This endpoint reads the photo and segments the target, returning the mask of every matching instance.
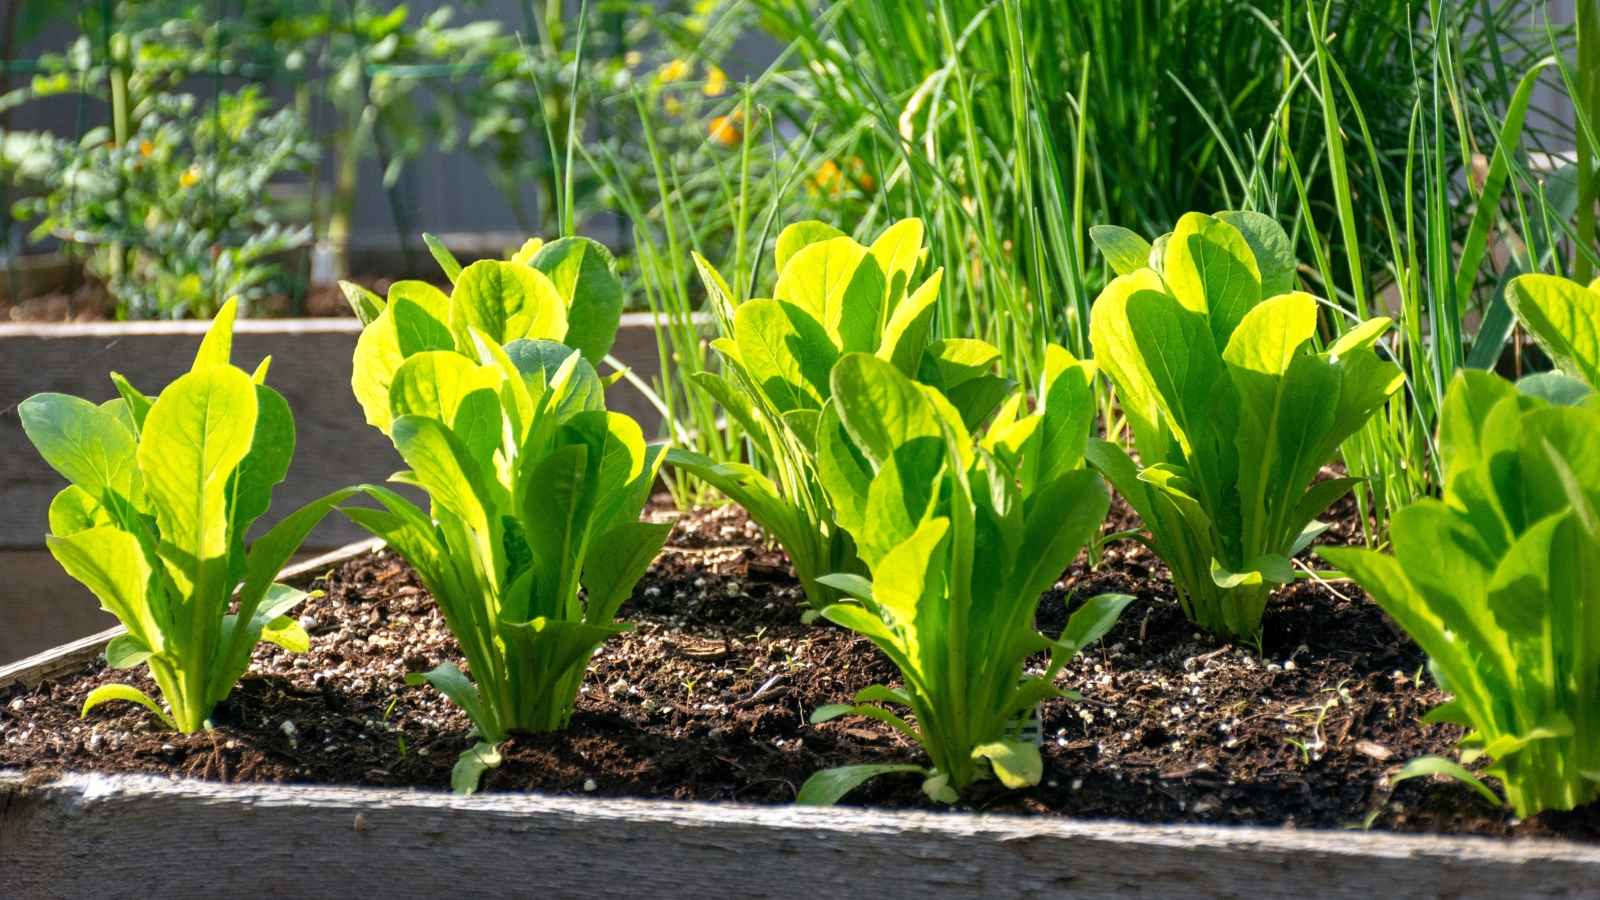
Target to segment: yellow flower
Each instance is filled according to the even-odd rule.
[[[201,175],[198,165],[194,165],[182,173],[179,180],[180,186],[184,188],[188,188],[192,187],[200,181]]]
[[[682,106],[676,97],[669,94],[663,97],[663,103],[666,110],[670,115],[678,115],[681,111]]]
[[[657,81],[662,84],[667,84],[683,80],[692,73],[692,67],[682,59],[675,59],[663,65],[658,69]]]
[[[728,79],[723,71],[715,65],[708,65],[707,80],[702,89],[706,97],[716,97],[721,95],[726,91]]]
[[[819,189],[837,193],[838,187],[842,181],[842,173],[838,165],[832,160],[827,160],[819,168],[808,187],[809,192],[815,194]]]
[[[625,65],[630,68],[638,66],[642,61],[642,54],[637,51],[629,51],[625,54],[624,61]]]
[[[149,141],[143,141],[139,145],[139,149],[142,156],[149,156],[154,151],[155,145]]]

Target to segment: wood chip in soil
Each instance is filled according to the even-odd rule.
[[[1160,823],[1191,822],[1557,837],[1600,842],[1600,804],[1520,821],[1456,782],[1418,778],[1390,788],[1385,780],[1415,755],[1451,753],[1460,727],[1418,725],[1417,717],[1443,700],[1414,644],[1355,586],[1301,582],[1273,597],[1260,648],[1224,641],[1183,619],[1161,564],[1134,541],[1119,541],[1092,572],[1083,556],[1041,600],[1038,627],[1058,634],[1071,606],[1106,590],[1136,595],[1113,632],[1063,670],[1058,685],[1083,692],[1085,702],[1047,701],[1042,708],[1045,778],[1036,788],[1007,790],[992,780],[971,788],[956,809]],[[872,762],[929,762],[918,748],[883,723],[851,717],[812,727],[806,717],[820,705],[846,701],[869,683],[895,683],[898,672],[869,641],[825,623],[802,625],[801,591],[785,559],[736,506],[725,506],[682,515],[665,551],[621,611],[638,629],[609,640],[596,655],[568,731],[516,734],[503,746],[504,764],[483,776],[488,791],[788,804],[806,778],[823,767]],[[428,686],[407,687],[402,676],[448,661],[467,667],[427,593],[404,562],[385,551],[347,563],[314,584],[327,592],[298,611],[312,636],[311,651],[296,655],[262,644],[249,673],[216,712],[213,732],[177,736],[133,704],[106,704],[80,719],[82,699],[97,686],[122,681],[156,692],[143,670],[111,671],[100,661],[86,671],[0,697],[0,767],[169,774],[225,781],[348,784],[447,790],[451,766],[467,744],[468,719]],[[846,797],[846,804],[934,810],[914,774],[876,778]],[[1328,541],[1359,540],[1353,505],[1346,503]],[[1137,521],[1119,500],[1107,530],[1131,528]],[[677,516],[658,498],[648,514],[660,521]]]

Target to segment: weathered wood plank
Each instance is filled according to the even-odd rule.
[[[512,795],[460,798],[442,794],[311,786],[225,785],[142,776],[72,775],[32,786],[16,773],[0,773],[0,896],[22,900],[98,896],[353,898],[608,898],[636,894],[655,900],[788,897],[943,898],[1206,898],[1269,897],[1405,900],[1412,898],[1589,898],[1600,896],[1600,848],[1549,842],[1197,826],[1159,826],[963,814],[902,813]]]

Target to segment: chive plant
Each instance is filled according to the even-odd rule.
[[[588,238],[567,237],[544,245],[532,240],[513,261],[481,261],[462,269],[437,244],[434,249],[455,283],[449,296],[423,282],[396,282],[385,301],[351,286],[352,302],[365,323],[355,354],[353,387],[371,423],[387,432],[410,468],[393,479],[425,490],[433,502],[428,513],[381,485],[361,488],[385,509],[345,508],[344,513],[385,540],[408,561],[433,595],[470,668],[471,681],[452,662],[406,677],[409,683],[429,682],[467,712],[479,741],[463,753],[451,777],[460,794],[473,791],[484,768],[499,764],[498,747],[512,728],[546,732],[566,727],[590,659],[605,638],[633,627],[616,621],[617,611],[663,545],[672,526],[639,521],[662,458],[662,446],[647,446],[636,422],[604,408],[604,384],[592,365],[610,351],[623,301],[609,252]]]
[[[216,315],[189,371],[151,399],[113,372],[118,398],[99,405],[63,394],[38,394],[21,403],[18,411],[27,435],[49,464],[71,482],[50,504],[48,549],[69,574],[86,585],[127,630],[108,644],[105,659],[115,669],[145,665],[168,709],[132,685],[114,684],[94,689],[84,701],[83,713],[109,699],[145,705],[169,727],[189,734],[207,727],[212,712],[247,670],[253,650],[262,639],[298,653],[308,648],[308,635],[287,612],[308,595],[272,580],[311,530],[351,491],[336,492],[289,515],[247,547],[245,538],[252,525],[269,510],[272,490],[286,475],[295,445],[293,417],[285,400],[265,384],[270,356],[251,374],[230,364],[237,300],[229,300]]]

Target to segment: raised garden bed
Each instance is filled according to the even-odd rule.
[[[46,865],[117,820],[189,829],[205,855],[244,870],[298,853],[340,862],[334,882],[303,855],[289,868],[319,871],[317,890],[339,896],[338,878],[370,868],[424,897],[450,877],[448,867],[424,871],[401,850],[450,844],[466,868],[485,860],[501,876],[550,869],[549,858],[681,881],[672,888],[747,897],[780,890],[761,875],[768,854],[811,893],[857,889],[905,897],[938,883],[950,895],[1063,887],[1091,896],[1297,894],[1315,896],[1473,896],[1513,888],[1518,896],[1584,896],[1600,871],[1600,809],[1515,820],[1462,785],[1416,779],[1390,790],[1383,780],[1412,755],[1444,752],[1460,734],[1454,726],[1417,726],[1415,717],[1441,699],[1430,681],[1416,681],[1423,656],[1359,592],[1304,583],[1272,603],[1260,652],[1220,641],[1184,622],[1144,554],[1123,541],[1095,573],[1081,560],[1041,602],[1040,627],[1060,628],[1069,600],[1112,589],[1138,594],[1117,628],[1062,677],[1089,702],[1044,704],[1045,782],[1021,792],[981,784],[957,808],[966,812],[1031,814],[1026,818],[933,815],[913,776],[877,778],[844,801],[918,814],[641,803],[630,798],[788,804],[808,774],[834,764],[915,759],[918,752],[883,725],[855,718],[808,726],[809,711],[895,673],[869,642],[825,624],[801,625],[798,586],[736,506],[685,515],[661,558],[622,610],[640,629],[609,641],[596,659],[568,732],[514,735],[483,782],[489,796],[461,799],[347,787],[448,789],[450,766],[466,743],[467,719],[429,687],[406,687],[402,673],[461,659],[436,610],[403,562],[368,545],[295,569],[297,579],[328,591],[303,609],[313,649],[297,656],[263,644],[253,671],[218,710],[215,733],[176,736],[133,705],[105,705],[81,720],[76,712],[87,690],[143,671],[110,672],[85,645],[0,671],[11,692],[0,704],[0,767],[12,767],[0,852]],[[1568,839],[1563,841],[1399,837],[1385,830]],[[557,895],[599,896],[603,882],[558,876]]]

